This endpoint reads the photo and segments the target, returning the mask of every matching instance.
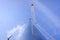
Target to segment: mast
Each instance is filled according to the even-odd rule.
[[[34,9],[34,4],[32,2],[31,7],[31,12],[33,23],[34,24],[38,23],[36,21],[36,19]]]

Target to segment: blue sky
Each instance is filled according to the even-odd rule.
[[[5,40],[6,39],[6,34],[8,30],[10,30],[12,27],[16,27],[17,25],[25,23],[27,19],[28,20],[29,18],[31,18],[31,0],[0,0],[0,40]],[[60,30],[60,5],[59,4],[60,4],[60,0],[37,0],[37,2],[33,0],[34,1],[34,5],[35,5],[35,14],[36,14],[37,21],[38,23],[41,24],[42,27],[44,28],[48,33],[55,37],[56,39],[59,39],[60,36],[59,35],[60,35],[60,31],[59,30]],[[41,8],[37,6],[41,6]],[[48,12],[46,12],[47,10]],[[38,3],[38,2],[40,2]],[[42,4],[40,5],[40,4]],[[36,2],[36,3],[35,2]],[[38,4],[38,5],[37,5]],[[44,7],[43,7],[44,6]],[[45,11],[44,11],[45,10]]]

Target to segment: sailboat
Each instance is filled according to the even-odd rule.
[[[25,23],[25,25],[27,25],[28,26],[22,27],[25,28],[24,32],[21,34],[21,37],[18,38],[18,39],[16,39],[16,38],[18,34],[16,34],[15,39],[14,38],[13,36],[14,36],[14,33],[18,31],[18,28],[17,31],[14,32],[13,34],[10,35],[10,36],[7,38],[7,40],[56,40],[38,24],[38,22],[36,21],[36,17],[34,12],[34,4],[31,4],[31,15],[32,15],[32,18],[29,18],[29,20],[28,23]],[[26,28],[25,27],[26,27]],[[19,30],[20,31],[20,30]],[[21,31],[22,31],[22,30]],[[44,34],[43,34],[44,33]]]

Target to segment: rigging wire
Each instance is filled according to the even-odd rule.
[[[43,28],[39,25],[36,19],[35,12],[34,11],[34,7],[33,0],[31,0],[31,4],[32,2],[31,7],[31,13],[33,22],[32,29],[32,35],[34,35],[34,30],[33,29],[34,25],[38,25],[36,26],[40,29],[38,30],[41,31],[47,35],[47,36],[53,40],[55,40],[55,38],[54,38]]]

